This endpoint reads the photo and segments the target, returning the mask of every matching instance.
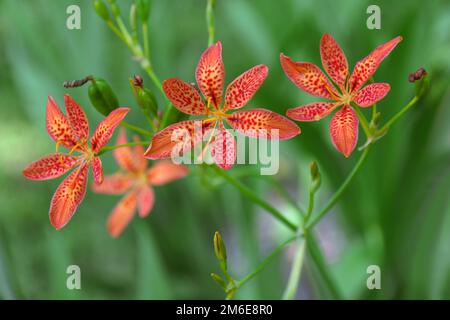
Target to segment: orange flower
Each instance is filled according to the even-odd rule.
[[[357,63],[351,75],[349,75],[348,63],[346,57],[341,48],[331,35],[325,34],[321,40],[320,49],[322,64],[329,77],[334,81],[335,87],[326,76],[316,65],[306,62],[295,62],[281,52],[280,59],[282,67],[288,78],[299,88],[312,95],[332,100],[334,102],[315,102],[288,110],[287,116],[298,121],[316,121],[322,119],[338,107],[344,105],[341,109],[333,115],[329,126],[331,139],[334,145],[345,157],[349,157],[356,145],[358,137],[358,129],[359,121],[356,113],[352,106],[351,102],[362,108],[369,107],[385,97],[390,89],[390,85],[386,83],[373,83],[361,88],[375,72],[380,64],[403,38],[399,36],[378,47],[366,57]]]
[[[154,195],[152,187],[162,185],[181,178],[187,175],[188,171],[187,167],[181,165],[177,165],[169,161],[160,161],[148,169],[144,155],[144,148],[140,145],[133,147],[124,147],[116,149],[113,152],[116,161],[122,170],[112,175],[105,177],[104,181],[101,185],[95,184],[91,187],[94,192],[106,194],[126,194],[113,210],[106,225],[111,236],[116,237],[120,235],[133,217],[137,208],[140,217],[145,218],[150,212],[154,203]],[[125,130],[121,130],[118,137],[116,144],[119,145],[127,143]]]
[[[208,118],[183,121],[171,125],[157,133],[153,138],[151,144],[145,154],[145,158],[154,159],[169,158],[174,148],[180,142],[172,140],[174,132],[184,130],[190,137],[189,143],[184,144],[181,151],[185,152],[189,150],[196,144],[200,142],[209,130],[218,130],[211,139],[211,154],[216,164],[225,169],[231,168],[236,158],[236,143],[234,137],[224,126],[224,122],[241,133],[251,137],[257,137],[272,138],[272,129],[278,129],[278,139],[289,139],[299,134],[301,130],[296,124],[284,117],[269,110],[260,108],[230,113],[228,111],[242,108],[248,103],[267,77],[268,69],[266,65],[258,65],[245,72],[233,81],[226,89],[223,107],[222,101],[225,73],[222,57],[222,43],[218,42],[211,46],[202,54],[196,70],[196,79],[200,90],[203,94],[205,101],[196,87],[176,78],[172,78],[164,81],[163,88],[166,95],[175,107],[183,113],[191,115],[203,115]],[[199,134],[195,132],[198,127]]]
[[[31,180],[46,180],[55,178],[62,175],[72,168],[78,166],[58,187],[51,201],[49,216],[51,224],[58,230],[65,226],[69,221],[82,201],[85,195],[89,169],[91,165],[95,183],[103,183],[103,172],[101,159],[97,155],[101,148],[108,142],[116,128],[128,112],[129,108],[119,108],[113,111],[104,119],[98,125],[90,139],[90,145],[88,144],[89,126],[84,110],[76,103],[70,95],[65,94],[64,98],[67,116],[64,115],[52,97],[48,98],[46,114],[46,127],[50,136],[56,143],[56,153],[48,155],[28,165],[23,171],[24,177]],[[58,153],[58,145],[71,149],[68,154]],[[79,155],[71,155],[77,151]]]

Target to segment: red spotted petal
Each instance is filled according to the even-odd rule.
[[[259,65],[252,68],[241,75],[232,82],[228,87],[226,91],[224,110],[233,109],[238,109],[246,105],[251,99],[256,92],[260,87],[266,78],[268,74],[268,67],[264,65]]]
[[[252,109],[233,113],[227,120],[230,126],[247,136],[254,137],[261,137],[270,139],[275,138],[283,140],[288,139],[300,134],[301,130],[295,123],[284,117],[276,113],[265,109],[260,108],[256,109]],[[274,129],[278,131],[271,131]]]
[[[69,221],[84,198],[86,191],[88,172],[89,166],[84,163],[81,167],[73,171],[58,187],[51,201],[49,216],[51,224],[58,230],[65,226]]]
[[[200,94],[197,89],[193,86],[179,79],[175,78],[171,78],[164,81],[163,85],[163,89],[165,93],[168,98],[176,108],[182,112],[187,114],[194,115],[206,114],[207,110],[202,98]]]
[[[332,118],[329,126],[330,130],[330,135],[333,143],[337,150],[342,153],[345,157],[349,157],[352,152],[356,146],[358,138],[358,127],[359,121],[357,117],[356,113],[351,106],[345,104],[339,111],[334,114]]]
[[[343,51],[339,45],[335,40],[330,34],[325,34],[321,40],[320,49],[322,64],[325,70],[331,78],[341,89],[344,85],[347,77],[349,73],[347,59]]]
[[[196,80],[199,86],[199,87],[206,99],[211,99],[211,103],[218,109],[221,104],[225,73],[222,57],[222,48],[220,41],[209,47],[202,55],[196,69]]]
[[[118,108],[114,110],[105,118],[98,124],[90,141],[91,141],[92,148],[94,152],[98,152],[105,144],[107,144],[113,134],[115,129],[119,125],[130,109],[121,107],[123,108]]]
[[[133,191],[124,196],[116,206],[113,210],[108,219],[107,223],[107,227],[109,234],[113,237],[118,237],[129,223],[133,217],[136,209],[137,203],[137,192]]]
[[[318,121],[326,116],[337,107],[340,105],[337,103],[320,102],[316,102],[305,105],[293,108],[288,110],[286,115],[290,118],[294,120],[301,121]]]
[[[98,193],[115,195],[116,194],[121,194],[127,191],[133,184],[133,179],[128,175],[119,172],[112,175],[105,176],[103,182],[100,184],[93,183],[91,188],[94,192]]]
[[[379,101],[385,97],[390,90],[390,85],[386,83],[374,83],[366,86],[358,92],[353,101],[361,107],[367,107],[371,106]]]
[[[27,179],[34,180],[46,180],[55,178],[60,176],[75,166],[79,164],[83,160],[79,157],[75,157],[70,155],[58,153],[54,153],[46,156],[30,164],[23,170],[23,174]]]
[[[354,92],[360,89],[365,82],[372,76],[380,64],[390,53],[403,38],[399,36],[379,46],[371,53],[366,57],[357,63],[349,80],[351,90]]]
[[[154,165],[147,170],[147,174],[148,182],[152,185],[157,185],[157,186],[166,184],[173,181],[180,179],[184,177],[188,174],[188,168],[183,165],[179,165],[174,163],[169,160],[165,160],[154,163]]]
[[[81,107],[69,94],[65,94],[64,97],[65,105],[68,119],[75,134],[78,138],[78,140],[87,140],[89,133],[89,127],[88,120],[84,111]]]
[[[113,150],[113,154],[116,161],[119,166],[123,169],[130,172],[136,172],[138,169],[136,164],[137,160],[134,155],[132,147],[122,147]],[[126,133],[125,129],[121,128],[116,141],[116,145],[121,145],[127,143]]]
[[[104,177],[103,171],[102,162],[100,157],[94,157],[92,161],[92,169],[94,180],[96,184],[102,184]]]
[[[137,146],[133,147],[133,153],[137,168],[139,171],[144,170],[147,166],[147,160],[144,156],[145,152],[145,149],[143,145],[135,145]],[[134,136],[133,140],[136,142],[140,142],[141,141],[139,137],[140,136]]]
[[[58,106],[53,98],[49,95],[48,99],[46,113],[46,127],[48,132],[50,136],[54,141],[59,143],[68,148],[73,147],[77,142],[77,138],[74,134],[73,130],[69,122]]]
[[[201,120],[189,120],[176,123],[169,126],[155,134],[149,147],[146,151],[144,155],[146,158],[155,160],[156,159],[170,158],[172,154],[177,155],[182,154],[193,148],[193,146],[203,140],[203,135],[207,130],[213,126],[213,123],[205,123]]]
[[[288,78],[298,87],[304,91],[312,95],[329,99],[335,99],[337,95],[332,85],[323,72],[314,64],[305,62],[295,62],[290,58],[280,53],[280,61],[283,69]]]
[[[230,169],[236,161],[236,142],[234,136],[227,130],[222,126],[214,135],[214,140],[211,146],[211,154],[216,164],[223,169],[226,170]]]
[[[138,200],[138,212],[140,217],[142,218],[146,217],[150,213],[152,208],[153,208],[154,202],[154,193],[152,188],[148,186],[144,186],[140,188],[139,187]]]

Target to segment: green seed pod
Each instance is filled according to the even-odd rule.
[[[155,118],[157,117],[158,107],[157,101],[155,96],[149,89],[145,88],[138,87],[136,88],[137,96],[136,94],[138,104],[146,116],[150,118]]]
[[[137,12],[142,22],[147,22],[150,12],[150,1],[148,0],[136,0],[136,4]]]
[[[109,12],[105,3],[101,0],[95,0],[93,3],[95,11],[102,19],[106,21],[110,20],[110,17]]]
[[[109,85],[104,79],[96,78],[91,81],[90,87],[89,85],[88,92],[89,98],[91,102],[95,109],[105,116],[115,109],[119,107],[118,99]]]

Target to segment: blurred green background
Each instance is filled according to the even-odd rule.
[[[212,245],[213,232],[220,230],[228,246],[231,273],[239,280],[254,269],[271,250],[290,236],[289,231],[222,180],[193,166],[189,178],[156,189],[156,205],[148,219],[135,218],[120,238],[113,240],[106,232],[105,224],[108,214],[120,197],[99,195],[89,192],[69,224],[59,232],[50,227],[48,209],[52,194],[62,179],[43,182],[26,181],[20,174],[26,164],[55,149],[45,130],[45,108],[47,96],[51,95],[62,105],[63,92],[69,92],[86,108],[92,129],[102,117],[89,104],[85,88],[64,90],[61,82],[93,74],[107,79],[119,95],[121,104],[134,108],[126,119],[137,125],[145,125],[129,89],[128,78],[136,73],[144,75],[125,47],[94,12],[90,1],[0,0],[0,299],[107,299],[224,298],[223,292],[210,278],[210,272],[219,272]],[[368,160],[339,203],[315,230],[341,296],[348,299],[373,299],[450,298],[450,93],[450,1],[217,0],[216,12],[216,38],[222,41],[227,83],[254,65],[264,63],[270,67],[269,78],[247,107],[266,107],[284,114],[287,109],[316,100],[296,88],[285,76],[279,64],[280,51],[296,59],[320,64],[319,41],[323,33],[330,32],[344,48],[351,66],[380,44],[400,34],[405,39],[383,63],[375,75],[377,81],[391,83],[391,92],[379,105],[383,123],[413,97],[414,87],[407,80],[408,73],[424,66],[431,76],[431,91],[373,148]],[[280,172],[273,179],[259,177],[257,167],[237,166],[230,171],[293,220],[296,214],[277,192],[272,180],[282,184],[296,200],[306,202],[309,178],[308,165],[314,158],[318,161],[323,177],[317,208],[321,207],[343,180],[358,158],[358,150],[347,160],[334,150],[328,138],[328,119],[315,123],[302,123],[302,135],[280,144],[281,158]],[[206,0],[171,1],[153,0],[150,28],[153,63],[160,78],[177,77],[193,82],[195,66],[207,43],[205,16]],[[264,271],[237,293],[239,299],[280,298],[286,284],[294,248],[288,246]],[[331,298],[308,256],[297,297],[303,299]],[[80,265],[82,290],[67,290],[65,269],[71,264]],[[71,3],[81,6],[81,30],[67,30],[66,9]],[[382,30],[368,30],[366,9],[372,3],[381,7]],[[380,265],[382,290],[367,290],[368,265]],[[106,174],[116,169],[110,153],[103,157]],[[132,1],[117,1],[126,12]],[[359,145],[365,143],[361,134]]]

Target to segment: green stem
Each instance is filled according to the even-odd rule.
[[[370,144],[363,152],[357,163],[353,169],[347,177],[339,188],[334,194],[322,210],[310,220],[310,222],[306,224],[305,230],[311,230],[329,211],[339,199],[342,194],[346,189],[364,163],[371,148]]]
[[[127,123],[129,122],[122,121],[120,125],[123,127],[133,131],[137,133],[145,136],[152,137],[152,133],[149,132],[141,128],[134,125]]]
[[[310,188],[309,193],[308,208],[305,217],[304,222],[305,224],[308,222],[311,215],[313,211],[314,207],[314,197],[315,193]]]
[[[304,259],[305,249],[305,239],[302,237],[298,239],[297,252],[293,263],[287,286],[283,295],[283,300],[290,300],[294,299],[297,292],[298,287],[300,279],[302,267]]]
[[[148,61],[151,62],[150,55],[149,32],[148,34],[148,23],[147,21],[143,21],[142,24],[142,34],[144,45],[144,54]]]
[[[413,106],[418,102],[419,98],[420,97],[414,96],[412,100],[395,115],[380,129],[380,132],[384,132],[383,131],[388,129],[401,117],[402,117],[405,112],[406,112]]]
[[[361,111],[359,107],[358,106],[354,106],[353,108],[356,112],[361,124],[364,131],[367,137],[370,137],[371,135],[371,134],[368,121],[365,116]]]
[[[97,155],[100,155],[113,150],[125,147],[135,146],[142,145],[146,145],[150,144],[150,141],[133,141],[135,142],[131,142],[123,144],[118,145],[108,146],[101,148]]]
[[[250,280],[254,277],[265,268],[265,267],[278,253],[282,251],[285,246],[294,240],[298,238],[295,236],[290,238],[277,247],[274,251],[261,262],[254,271],[241,280],[237,282],[237,288],[241,287]]]
[[[275,218],[281,222],[293,231],[297,231],[297,226],[286,218],[283,214],[269,204],[250,189],[245,186],[233,177],[226,173],[221,169],[214,165],[212,167],[218,175],[222,176],[223,178],[239,190],[241,193],[264,209],[269,213]]]
[[[209,0],[207,1],[206,14],[206,20],[208,32],[208,46],[210,46],[214,43],[215,37],[215,27],[214,22],[215,24],[214,13],[214,8],[216,0]]]

